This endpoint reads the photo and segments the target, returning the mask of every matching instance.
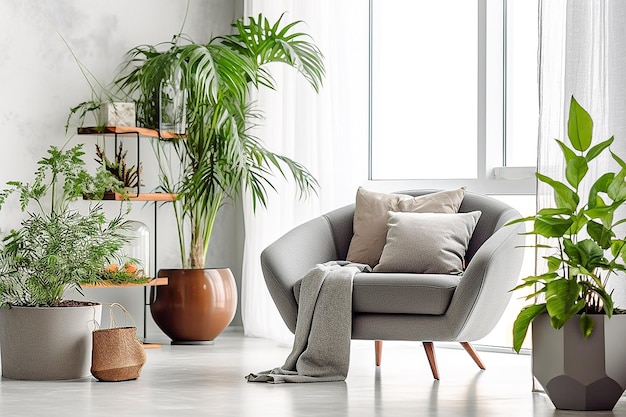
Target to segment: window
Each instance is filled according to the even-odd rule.
[[[449,0],[437,1],[415,0],[374,0],[372,13],[372,134],[371,163],[372,177],[377,179],[446,178],[475,178],[477,174],[477,152],[478,88],[477,83],[478,61],[478,12],[476,0]],[[435,154],[442,158],[431,158]]]
[[[537,46],[538,3],[526,0],[370,0],[370,181],[391,182],[390,188],[405,187],[415,188],[427,184],[432,188],[442,188],[461,183],[470,189],[490,194],[534,194],[535,184],[533,172],[536,161],[536,143],[538,128]]]
[[[505,101],[506,105],[505,130],[506,145],[505,158],[505,166],[535,166],[537,159],[538,118],[539,110],[537,72],[538,31],[538,6],[536,2],[524,0],[505,0],[505,28],[504,32],[505,40]]]
[[[535,172],[538,126],[537,48],[538,42],[538,1],[523,0],[370,0],[370,177],[369,188],[383,191],[423,188],[442,189],[463,186],[472,191],[491,195],[512,205],[524,216],[535,213]],[[495,346],[512,346],[511,328],[517,314],[526,301],[513,296],[509,307],[492,333],[477,343]],[[534,252],[528,248],[521,276],[533,274]]]

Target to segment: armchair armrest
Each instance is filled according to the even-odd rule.
[[[330,223],[326,217],[322,216],[309,221],[293,229],[266,248],[261,254],[261,265],[266,284],[283,320],[291,331],[295,333],[295,325],[297,317],[297,303],[293,291],[294,284],[307,272],[317,264],[338,259],[337,251]]]
[[[510,290],[514,288],[519,278],[519,273],[525,252],[517,246],[524,246],[524,225],[519,224],[510,226],[504,226],[494,233],[480,248],[476,253],[469,264],[456,290],[446,315],[449,315],[449,323],[458,323],[458,329],[453,329],[453,334],[457,334],[456,341],[471,341],[479,339],[485,336],[495,327],[510,299]],[[507,294],[504,298],[501,294]]]

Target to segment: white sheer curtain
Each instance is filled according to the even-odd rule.
[[[626,157],[626,45],[626,3],[622,0],[541,0],[540,5],[540,118],[538,164],[538,171],[554,178],[563,178],[563,156],[554,138],[565,140],[570,98],[573,94],[577,100],[590,114],[594,121],[594,143],[607,139],[614,134],[615,140],[610,149],[622,158]],[[595,173],[617,168],[610,156],[603,156],[594,161],[587,176],[592,180],[599,176]],[[544,207],[553,202],[549,187],[538,183],[538,207]],[[616,300],[625,299],[620,288],[616,288]],[[613,280],[614,284],[623,280]]]
[[[278,83],[278,92],[262,90],[256,98],[258,106],[265,114],[265,119],[255,132],[272,151],[286,155],[305,165],[315,175],[321,186],[318,194],[300,202],[293,184],[278,177],[274,182],[278,192],[270,194],[267,209],[260,208],[254,213],[248,195],[243,198],[245,237],[242,277],[242,296],[241,305],[244,330],[247,336],[266,337],[290,344],[293,338],[280,317],[267,291],[260,268],[259,255],[265,247],[293,227],[327,211],[353,202],[357,187],[367,181],[368,87],[368,13],[367,2],[352,0],[347,1],[245,0],[244,16],[256,16],[261,12],[273,22],[284,12],[283,22],[301,20],[306,22],[295,29],[310,34],[324,55],[327,73],[322,90],[317,94],[293,69],[276,65],[271,70]]]

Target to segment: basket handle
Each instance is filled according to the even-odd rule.
[[[122,304],[118,303],[109,303],[109,308],[110,328],[123,327],[128,327],[128,319],[132,323],[132,327],[137,327],[134,319],[130,313]],[[123,313],[124,317],[124,326],[119,326],[117,323],[114,312],[114,307],[118,307]]]

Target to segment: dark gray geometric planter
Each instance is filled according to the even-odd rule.
[[[533,345],[532,358],[533,373],[557,409],[590,411],[595,410],[611,410],[626,389],[626,350],[623,345],[626,338],[626,315],[614,315],[610,320],[604,315],[591,315],[595,322],[595,327],[590,337],[586,340],[582,335],[577,318],[572,319],[560,330],[552,329],[548,315],[541,315],[534,319],[532,326]]]

